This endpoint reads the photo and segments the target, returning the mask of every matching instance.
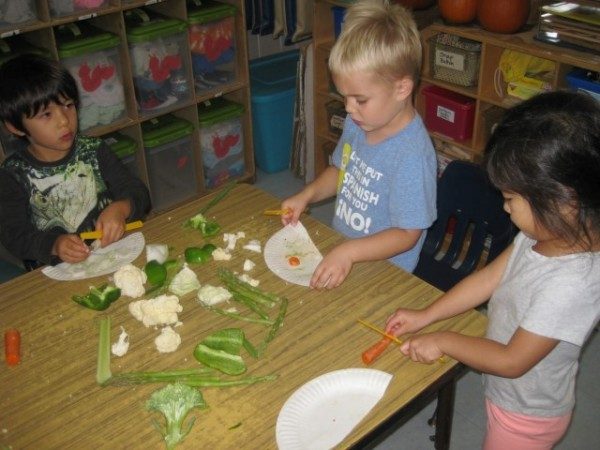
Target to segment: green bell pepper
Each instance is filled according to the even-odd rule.
[[[204,263],[210,260],[212,253],[216,250],[216,246],[210,243],[205,245],[202,247],[190,247],[186,248],[184,253],[186,262],[193,264]]]
[[[91,286],[88,294],[82,296],[78,295],[74,295],[72,298],[73,301],[85,307],[98,311],[106,310],[109,306],[121,296],[121,290],[116,287],[105,284],[98,288]]]

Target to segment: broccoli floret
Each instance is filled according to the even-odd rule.
[[[187,385],[180,383],[172,383],[154,392],[148,400],[146,404],[146,408],[151,411],[157,411],[164,415],[166,422],[166,426],[162,427],[155,421],[155,425],[162,435],[166,444],[168,450],[174,449],[177,444],[182,442],[192,428],[195,418],[191,418],[184,428],[184,421],[188,413],[195,408],[203,409],[207,407],[200,391]]]
[[[201,212],[192,217],[187,220],[184,225],[199,230],[204,237],[210,237],[216,235],[220,230],[220,225],[213,221],[207,220],[205,216]]]

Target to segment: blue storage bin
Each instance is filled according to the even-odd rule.
[[[294,118],[294,106],[296,91],[297,66],[299,54],[298,50],[294,50],[250,61],[251,96],[252,108],[253,140],[256,163],[259,168],[268,173],[278,172],[285,169],[289,166],[292,147],[292,138]]]
[[[600,102],[600,81],[598,81],[598,73],[577,68],[573,70],[566,75],[567,81],[571,89],[583,91],[591,95]]]
[[[343,7],[335,6],[330,9],[332,9],[334,25],[334,35],[336,38],[340,35],[342,28],[343,23],[346,10],[347,9]]]

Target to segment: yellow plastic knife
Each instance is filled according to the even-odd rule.
[[[80,237],[82,240],[97,239],[102,239],[102,231],[91,231],[89,232],[84,232],[80,233]],[[125,231],[129,231],[135,229],[143,227],[143,222],[140,220],[134,222],[126,223],[125,227]]]

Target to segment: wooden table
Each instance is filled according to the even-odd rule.
[[[139,370],[163,370],[198,366],[192,354],[194,347],[209,332],[228,327],[242,327],[251,341],[258,343],[264,334],[264,328],[245,324],[204,310],[191,293],[181,298],[184,310],[180,315],[182,344],[175,353],[159,354],[153,344],[159,330],[146,328],[131,316],[127,307],[130,299],[122,297],[105,312],[95,312],[75,304],[71,299],[72,294],[85,293],[89,285],[99,285],[107,280],[107,276],[79,281],[60,282],[51,280],[38,270],[0,285],[0,331],[17,327],[22,335],[22,362],[13,368],[0,361],[0,447],[42,449],[163,448],[161,437],[150,422],[156,416],[145,409],[146,399],[161,385],[146,385],[134,387],[100,387],[95,380],[99,317],[108,314],[112,322],[111,340],[115,343],[122,325],[130,336],[130,350],[124,357],[112,359],[112,372]],[[316,291],[284,282],[269,271],[261,255],[244,250],[239,243],[230,262],[211,262],[196,268],[201,283],[220,285],[215,269],[222,265],[240,273],[246,257],[257,263],[251,275],[260,280],[262,289],[287,297],[290,302],[283,327],[259,361],[244,355],[250,375],[279,374],[278,380],[245,387],[202,389],[210,409],[192,412],[197,421],[181,448],[233,449],[238,448],[276,448],[275,427],[278,415],[286,399],[307,381],[333,370],[363,366],[360,353],[380,338],[355,322],[359,317],[382,326],[386,317],[398,307],[422,307],[440,295],[435,288],[385,262],[357,264],[341,287],[328,291]],[[343,442],[342,447],[365,445],[417,406],[423,398],[441,392],[441,411],[451,413],[454,382],[461,366],[454,361],[429,365],[413,363],[391,347],[372,366],[395,375],[384,397]],[[261,210],[280,206],[277,199],[250,185],[238,185],[223,200],[211,209],[208,215],[222,225],[224,232],[245,231],[247,239],[258,239],[263,243],[282,226],[278,217],[263,217]],[[198,231],[182,228],[183,221],[196,213],[211,198],[204,198],[149,220],[143,227],[146,243],[169,244],[173,249],[171,255],[181,255],[185,248],[204,243]],[[486,321],[482,315],[473,311],[430,328],[455,330],[471,335],[483,335]],[[336,232],[308,216],[301,219],[318,247],[324,254],[342,239]],[[449,428],[438,426],[438,449],[449,444]],[[143,252],[134,263],[140,268],[146,262]],[[214,242],[222,246],[220,234]]]

